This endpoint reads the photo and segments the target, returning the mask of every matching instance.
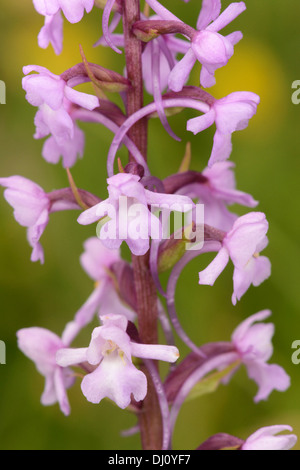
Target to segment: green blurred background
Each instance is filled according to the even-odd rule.
[[[243,319],[267,307],[273,311],[272,320],[276,326],[272,361],[281,364],[291,377],[292,385],[286,393],[273,392],[268,401],[254,404],[256,385],[248,379],[244,368],[239,371],[228,386],[219,388],[217,392],[184,405],[176,426],[174,441],[174,449],[192,449],[213,433],[226,432],[244,438],[259,427],[274,424],[290,424],[300,437],[300,367],[291,363],[292,341],[300,339],[299,250],[299,143],[300,107],[291,103],[292,82],[300,78],[300,35],[298,21],[300,13],[299,0],[252,0],[247,2],[247,10],[228,27],[225,31],[243,30],[244,40],[236,46],[234,56],[226,67],[216,72],[217,85],[210,90],[214,96],[221,97],[233,91],[254,91],[262,97],[258,112],[245,131],[234,134],[232,159],[236,164],[237,188],[252,194],[260,203],[257,209],[265,212],[270,224],[268,246],[264,253],[272,260],[272,277],[259,287],[249,289],[235,308],[231,303],[232,283],[232,266],[228,266],[213,288],[197,285],[197,273],[211,260],[209,255],[191,263],[181,275],[176,296],[178,314],[187,332],[198,343],[230,339],[231,332]],[[73,413],[66,419],[57,406],[43,407],[39,402],[45,381],[31,362],[16,347],[16,331],[22,327],[38,326],[47,328],[59,334],[91,292],[94,285],[80,267],[79,260],[84,240],[95,235],[93,226],[81,227],[76,223],[77,213],[59,213],[53,215],[42,240],[45,251],[45,266],[30,262],[30,249],[26,241],[25,230],[14,221],[11,208],[1,196],[0,205],[0,296],[1,302],[0,339],[5,341],[7,349],[7,365],[0,365],[0,449],[140,449],[139,435],[122,438],[119,432],[135,425],[135,417],[127,411],[120,410],[108,401],[96,406],[88,403],[80,392],[80,381],[68,392]],[[61,165],[48,165],[41,156],[42,141],[33,140],[35,108],[26,103],[21,85],[23,65],[34,64],[45,66],[58,74],[80,61],[79,44],[83,46],[87,59],[122,72],[125,58],[107,49],[92,48],[101,33],[101,16],[96,8],[78,25],[64,24],[64,50],[61,56],[56,57],[51,48],[44,50],[38,48],[36,38],[43,20],[35,11],[30,0],[1,0],[0,27],[0,78],[7,84],[7,104],[0,107],[1,176],[20,174],[37,182],[47,191],[67,186],[66,174]],[[202,170],[206,166],[214,130],[210,129],[195,138],[185,131],[185,121],[192,113],[187,111],[169,120],[174,131],[182,137],[181,143],[174,142],[162,129],[158,121],[151,122],[149,133],[149,164],[153,174],[161,178],[178,170],[188,139],[192,145],[192,169]],[[104,197],[106,193],[105,182],[105,158],[112,136],[110,132],[94,124],[82,124],[86,134],[85,157],[75,165],[72,172],[78,186]],[[179,0],[163,0],[164,4],[194,27],[201,0],[191,0],[188,5]],[[190,78],[190,84],[198,84],[199,67]],[[80,345],[86,346],[90,331],[82,335]],[[179,342],[183,357],[187,349]],[[123,149],[120,154],[124,162],[127,154]],[[247,212],[239,207],[234,209],[241,214]],[[231,2],[223,1],[223,9]],[[300,438],[296,448],[300,450]]]

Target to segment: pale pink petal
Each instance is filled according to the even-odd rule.
[[[63,20],[60,10],[55,15],[51,16],[45,16],[45,23],[38,36],[38,44],[40,48],[46,49],[49,45],[51,43],[55,52],[57,55],[61,54],[63,47]]]
[[[223,134],[217,130],[214,135],[213,142],[213,146],[211,154],[208,162],[208,166],[210,167],[217,162],[220,162],[225,160],[229,158],[232,150],[231,134]]]
[[[245,266],[241,269],[235,266],[233,278],[234,290],[233,294],[232,299],[234,305],[236,304],[236,300],[240,300],[241,296],[247,291],[251,284],[258,286],[264,281],[271,275],[271,265],[270,260],[266,257],[260,256],[257,258],[252,257]]]
[[[47,118],[45,118],[45,110],[49,108],[50,109],[47,105],[42,105],[38,110],[34,118],[34,123],[36,127],[34,137],[36,139],[41,139],[49,135],[51,132],[47,122]]]
[[[147,391],[147,382],[146,377],[142,372],[137,369],[130,363],[125,363],[123,358],[119,357],[116,353],[105,357],[105,358],[94,372],[85,376],[81,385],[81,389],[87,400],[93,403],[98,403],[105,397],[109,398],[115,402],[120,408],[124,409],[130,405],[132,395],[137,402],[145,398]]]
[[[42,200],[40,201],[34,197],[31,197],[21,192],[9,189],[4,192],[4,196],[6,200],[14,209],[14,216],[17,222],[22,226],[29,227],[35,224],[40,216],[44,206],[48,204],[47,199]]]
[[[18,223],[23,226],[29,227],[37,223],[43,212],[48,210],[49,204],[49,200],[42,188],[33,182],[20,176],[13,176],[6,178],[0,178],[0,185],[5,187],[4,196],[7,201],[14,209],[14,216]]]
[[[37,198],[41,198],[45,194],[43,189],[39,185],[32,181],[28,179],[18,175],[13,176],[4,178],[0,178],[0,185],[10,189],[14,189],[19,191],[30,196],[33,196]]]
[[[234,289],[233,287],[232,301],[233,305],[236,305],[237,301],[241,299],[241,298],[246,292],[251,285],[253,280],[255,260],[254,259],[250,259],[246,267],[240,269],[235,267],[233,275],[233,283]]]
[[[61,155],[61,151],[59,146],[53,136],[50,136],[45,142],[43,146],[42,155],[45,160],[49,163],[56,164],[59,162]]]
[[[43,392],[41,396],[41,401],[42,405],[46,406],[50,406],[55,404],[57,401],[56,391],[54,381],[54,374],[51,374],[45,378],[45,384]]]
[[[233,3],[228,6],[214,22],[207,27],[208,30],[216,32],[222,29],[230,23],[244,11],[246,10],[246,6],[244,2],[239,2],[237,3]]]
[[[214,20],[220,15],[221,7],[221,1],[219,0],[203,0],[199,16],[198,15],[197,26],[197,30],[200,30],[205,28]]]
[[[234,46],[239,42],[240,42],[243,37],[243,35],[240,31],[236,31],[234,32],[229,34],[224,37]]]
[[[105,230],[108,226],[110,222],[109,222],[103,226],[99,234],[99,238],[106,248],[110,250],[119,250],[121,246],[123,240],[117,238],[117,234],[116,236],[115,233],[111,239],[109,234],[108,238],[105,231]],[[112,231],[108,229],[109,232],[113,232]]]
[[[229,254],[226,248],[222,247],[212,262],[204,270],[199,273],[199,284],[206,285],[210,285],[212,286],[218,277],[225,268],[229,261]]]
[[[192,132],[196,134],[206,129],[211,126],[214,122],[215,118],[215,113],[214,109],[210,109],[209,111],[201,116],[187,120],[187,130]]]
[[[200,73],[200,83],[202,87],[207,88],[213,87],[216,83],[216,80],[214,75],[214,71],[209,71],[206,67],[205,65],[202,65]]]
[[[61,156],[63,161],[63,168],[71,168],[76,162],[78,158],[82,158],[84,152],[85,138],[83,131],[75,125],[73,138],[66,139],[62,141],[62,139],[58,145],[56,138],[52,136],[48,138],[45,142],[43,147],[42,154],[43,158],[48,162],[54,164],[58,163]]]
[[[179,357],[179,352],[176,346],[162,345],[158,345],[135,343],[131,342],[131,352],[133,356],[148,359],[161,360],[173,363],[177,361]]]
[[[288,425],[274,425],[272,426],[264,427],[258,430],[248,437],[243,445],[242,444],[241,450],[289,450],[295,445],[297,441],[297,436],[288,434],[280,435],[276,436],[276,434],[286,431],[292,432],[292,427]]]
[[[40,106],[45,103],[53,110],[58,110],[62,105],[64,92],[65,82],[57,76],[54,78],[49,73],[45,74],[41,73],[27,76],[23,78],[22,83],[23,88],[26,92],[26,98],[29,103],[34,106]]]
[[[120,173],[112,177],[107,179],[109,186],[109,195],[114,198],[120,196],[126,196],[129,198],[134,198],[141,204],[146,204],[147,203],[145,194],[145,190],[143,186],[139,181],[140,177],[132,178],[137,175],[135,175]]]
[[[248,125],[249,121],[253,116],[256,112],[257,107],[256,103],[244,101],[245,102],[240,101],[238,102],[229,104],[225,106],[222,105],[222,109],[220,103],[217,104],[216,121],[216,125],[219,131],[225,134],[232,133],[236,131],[245,129]]]
[[[42,265],[44,262],[44,252],[42,247],[39,242],[40,239],[48,223],[49,219],[49,214],[48,209],[42,212],[36,224],[28,228],[27,233],[27,239],[30,245],[33,249],[31,257],[31,262],[40,261]]]
[[[83,268],[87,273],[93,280],[98,281],[103,278],[107,278],[107,273],[106,268],[110,268],[114,263],[120,260],[120,254],[119,250],[116,251],[108,250],[103,244],[97,237],[92,237],[84,242],[84,252],[80,258],[80,262]]]
[[[271,263],[270,261],[267,257],[263,256],[258,256],[255,260],[255,269],[253,277],[253,281],[252,281],[254,286],[258,286],[265,280],[270,277],[271,273]]]
[[[48,15],[52,15],[56,13],[59,9],[60,7],[59,0],[33,0],[33,2],[34,6],[38,13],[45,16]]]
[[[145,192],[147,203],[151,205],[163,205],[168,206],[169,209],[172,210],[172,208],[179,210],[183,212],[186,212],[192,209],[195,205],[191,199],[187,196],[172,194],[173,195],[154,192],[155,191],[144,190]]]
[[[131,253],[136,256],[141,256],[145,255],[148,251],[150,247],[150,245],[149,238],[145,239],[140,239],[142,238],[136,239],[129,238],[125,241],[130,249]]]
[[[253,323],[258,322],[264,320],[270,316],[272,311],[268,310],[264,310],[252,315],[243,321],[234,331],[232,335],[232,341],[236,344],[238,344],[243,341],[243,339],[247,333],[250,328],[252,327]]]
[[[266,215],[262,212],[254,212],[254,211],[246,214],[238,218],[238,219],[234,225],[234,227],[232,231],[232,233],[237,229],[244,226],[246,224],[267,224],[266,226],[266,230],[267,230],[268,224],[266,218]]]
[[[236,189],[236,185],[235,176],[233,171],[234,163],[229,161],[222,162],[217,162],[211,167],[207,167],[201,173],[209,179],[209,185],[213,193],[216,198],[220,199],[228,204],[237,203],[249,207],[255,207],[258,203],[258,201],[255,201],[252,196]]]
[[[168,84],[170,89],[176,92],[181,91],[188,79],[191,71],[196,61],[196,57],[191,47],[184,56],[175,66],[172,70],[169,75]]]
[[[256,361],[260,361],[267,362],[273,354],[272,338],[274,334],[275,328],[273,323],[258,323],[251,326],[247,331],[244,336],[237,341],[234,342],[235,346],[239,353],[243,358],[244,362]]]
[[[231,231],[226,236],[223,242],[224,246],[226,246],[230,253],[230,256],[234,264],[234,266],[241,269],[246,267],[246,264],[251,260],[252,256],[257,254],[257,248],[259,243],[264,240],[268,229],[268,223],[263,213],[257,213],[259,217],[253,217],[241,216],[235,223]]]
[[[166,8],[162,5],[156,0],[147,0],[148,5],[149,5],[158,16],[162,18],[160,19],[175,21],[182,21],[172,13]]]
[[[119,328],[125,332],[127,329],[128,323],[128,319],[124,316],[121,314],[115,314],[111,313],[109,314],[105,314],[100,316],[100,319],[103,325],[112,327],[113,326]]]
[[[24,66],[22,70],[24,75],[28,75],[30,73],[34,71],[35,72],[40,73],[45,75],[49,75],[51,77],[55,80],[59,80],[59,76],[51,72],[46,68],[42,66],[34,65],[27,65],[29,66]],[[26,83],[26,81],[31,79],[30,76],[28,77],[24,77],[23,79]]]
[[[130,338],[126,332],[121,328],[115,325],[108,324],[104,324],[99,331],[101,338],[107,342],[105,348],[104,354],[111,354],[116,344],[121,352],[122,350],[122,358],[124,353],[129,363],[131,361],[131,345]],[[89,352],[89,350],[88,353],[88,360],[91,364]],[[91,341],[89,348],[93,346]],[[98,347],[99,345],[94,344]],[[108,346],[111,344],[113,346]]]
[[[85,9],[88,14],[92,9],[94,4],[94,0],[73,0],[71,3],[70,0],[60,0],[60,6],[65,16],[70,23],[75,23],[79,22],[83,18]]]
[[[101,326],[94,328],[89,346],[87,349],[87,359],[89,363],[95,365],[99,364],[102,359],[103,359],[103,355],[105,352],[105,348],[106,340],[103,338],[102,333],[103,327],[104,326],[100,327]]]
[[[47,134],[51,133],[57,142],[58,146],[63,146],[67,140],[74,139],[75,125],[72,119],[67,111],[62,107],[55,111],[51,109],[47,104],[43,104],[40,108],[36,115],[35,123],[37,126],[37,134],[33,137],[38,138],[45,136],[39,132],[41,127],[43,133],[47,128],[48,130]]]
[[[77,220],[79,224],[84,225],[88,225],[95,222],[100,220],[102,217],[106,215],[107,209],[107,200],[101,202],[90,208],[81,213]]]
[[[228,95],[225,97],[218,100],[219,103],[224,104],[235,104],[238,102],[245,102],[252,103],[258,105],[260,101],[260,97],[255,93],[246,91],[241,91],[237,92],[233,92]]]
[[[256,403],[262,400],[266,400],[270,394],[274,390],[281,391],[285,391],[289,388],[290,384],[290,377],[286,373],[283,368],[275,364],[270,365],[263,362],[254,361],[252,362],[245,362],[245,363],[249,377],[254,380],[257,384],[259,388],[258,392],[255,397],[254,400]]]
[[[117,313],[123,316],[130,321],[134,321],[136,318],[136,313],[125,303],[121,299],[115,289],[112,282],[107,282],[105,289],[105,296],[103,296],[98,310],[101,317],[103,316],[107,316],[113,312]]]
[[[46,375],[54,369],[56,363],[55,360],[56,351],[64,346],[61,339],[57,335],[46,329],[37,327],[33,327],[31,328],[26,328],[22,329],[17,332],[18,344],[19,349],[29,358],[34,361],[40,373]]]
[[[68,86],[65,86],[65,90],[64,91],[65,97],[73,103],[77,104],[77,105],[89,110],[92,110],[99,106],[99,99],[95,96],[86,93],[80,92]]]
[[[67,367],[73,365],[77,365],[87,360],[87,349],[89,348],[62,348],[57,351],[56,356],[56,362],[59,366],[63,367]]]
[[[67,394],[66,389],[71,387],[75,381],[75,377],[71,375],[71,371],[59,367],[55,369],[54,377],[54,381],[56,397],[59,404],[60,410],[64,413],[65,417],[70,415],[70,406]]]
[[[33,263],[34,262],[40,261],[41,264],[44,264],[44,251],[40,243],[36,243],[33,247],[33,248],[30,259]],[[28,230],[30,230],[29,228]]]

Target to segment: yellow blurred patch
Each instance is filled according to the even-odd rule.
[[[226,66],[217,70],[215,75],[217,82],[215,86],[206,90],[217,98],[221,98],[235,91],[250,91],[258,94],[261,99],[256,115],[249,123],[248,137],[254,134],[264,136],[269,133],[273,133],[282,123],[285,118],[290,100],[290,88],[284,70],[284,66],[281,62],[275,51],[262,43],[252,40],[244,40],[235,46],[235,53]],[[192,74],[191,81],[191,85],[199,85],[199,78],[200,66],[195,68]]]

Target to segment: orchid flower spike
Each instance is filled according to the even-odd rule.
[[[74,90],[68,83],[59,76],[52,73],[44,67],[30,65],[23,68],[25,76],[22,81],[23,88],[26,92],[26,99],[30,104],[39,108],[35,117],[36,132],[34,138],[39,139],[51,135],[44,145],[42,154],[46,161],[53,163],[58,163],[61,155],[63,158],[63,166],[69,168],[75,164],[78,155],[82,157],[84,146],[84,134],[77,126],[72,118],[72,103],[88,110],[92,110],[99,106],[99,99],[95,96],[91,95]],[[30,74],[30,72],[38,72],[35,74]]]
[[[57,364],[64,368],[86,361],[93,366],[95,366],[95,370],[84,377],[81,386],[82,391],[87,400],[93,403],[99,403],[103,398],[107,397],[114,401],[123,410],[131,404],[131,394],[137,402],[144,399],[147,393],[147,380],[145,374],[140,370],[136,368],[132,361],[132,356],[147,359],[163,360],[169,362],[175,362],[179,356],[178,350],[175,346],[159,345],[150,345],[132,342],[126,331],[128,322],[125,316],[112,314],[101,317],[102,325],[93,330],[90,345],[86,348],[75,349],[69,348],[58,350],[56,358]]]
[[[264,256],[260,256],[260,252],[267,246],[268,242],[266,234],[268,230],[268,223],[264,214],[260,212],[252,212],[238,218],[234,223],[232,229],[223,237],[222,246],[214,260],[210,263],[208,267],[199,273],[199,284],[204,285],[212,285],[231,259],[234,265],[233,282],[233,290],[232,301],[234,305],[241,298],[251,285],[257,286],[270,276],[271,270],[270,260]]]

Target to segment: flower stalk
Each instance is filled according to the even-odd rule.
[[[127,115],[130,116],[143,107],[143,85],[142,62],[142,44],[132,31],[133,24],[140,20],[140,0],[123,0],[123,19],[124,41],[127,76],[132,86],[127,92]],[[158,340],[158,316],[156,287],[152,278],[149,263],[149,254],[141,256],[132,255],[132,262],[137,300],[137,306],[139,333],[142,342],[149,344],[156,344]],[[151,376],[146,367],[142,366],[141,370],[145,373],[148,383],[148,390],[147,395],[143,402],[139,418],[142,445],[143,449],[159,450],[162,446],[162,419],[155,388]],[[147,160],[147,120],[143,117],[130,130],[128,134],[130,138]],[[134,157],[130,156],[131,162]]]

